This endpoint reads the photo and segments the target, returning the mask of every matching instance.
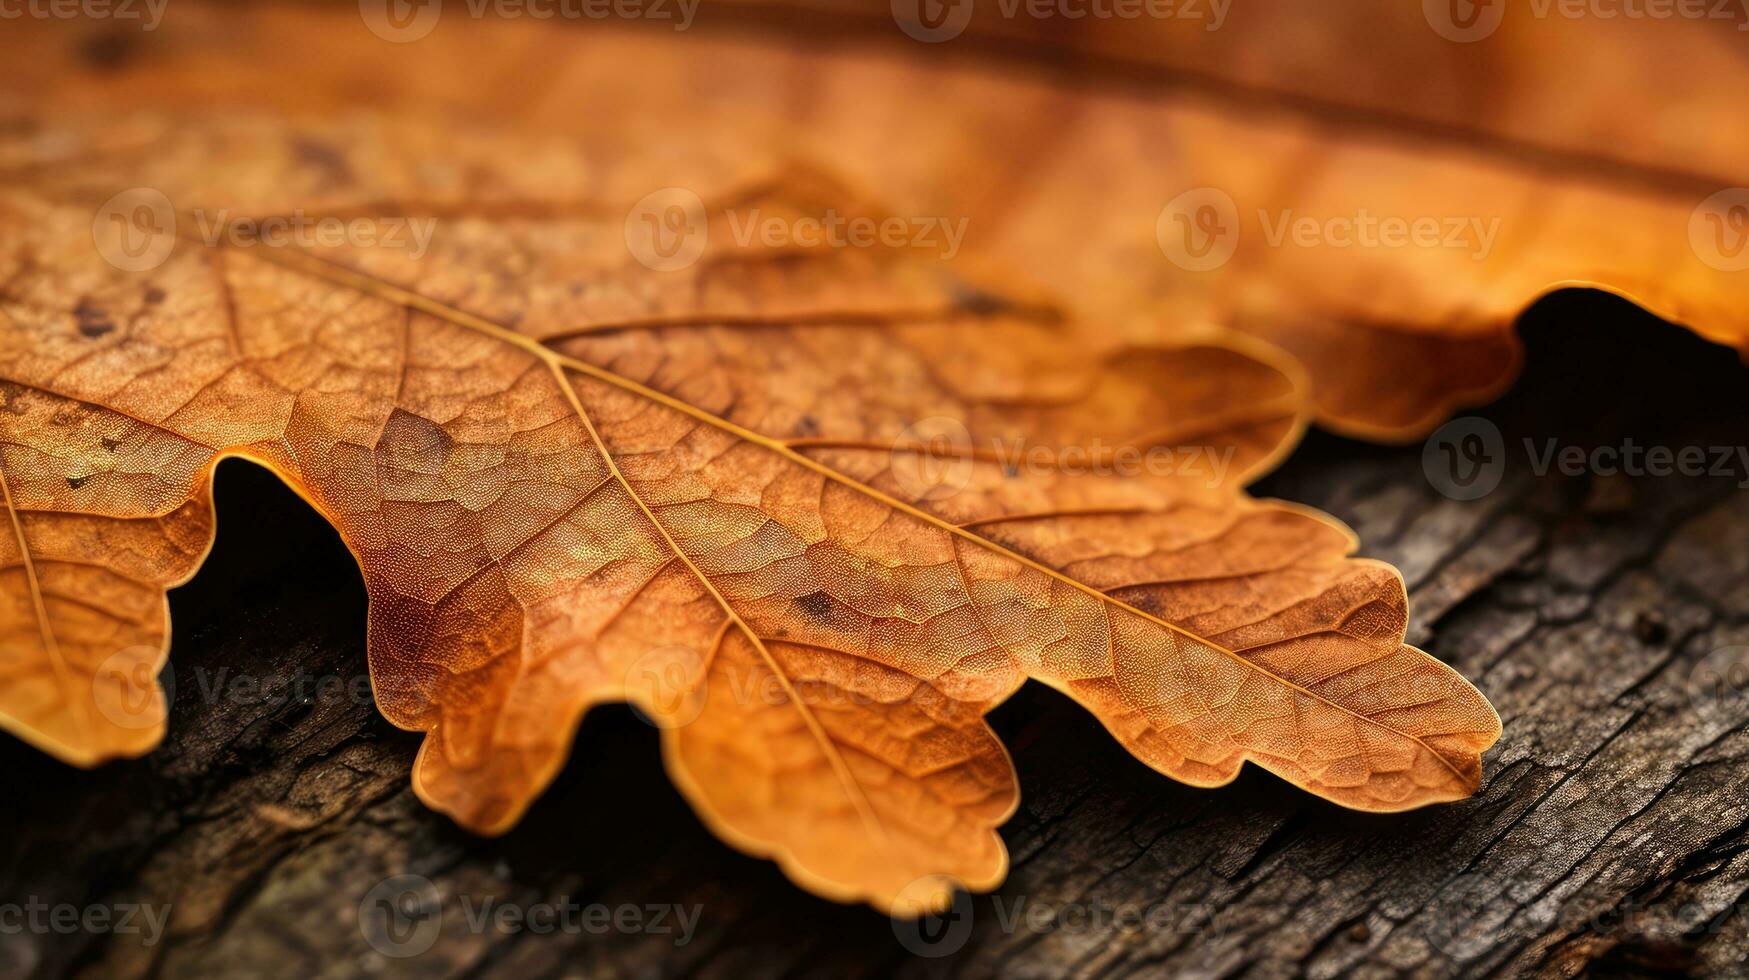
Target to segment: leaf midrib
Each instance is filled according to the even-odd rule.
[[[883,841],[888,840],[886,830],[829,734],[811,709],[795,690],[790,679],[766,647],[762,639],[740,615],[672,536],[666,527],[627,480],[580,401],[564,367],[556,357],[543,358],[609,470],[613,480],[617,482],[660,535],[671,553],[682,561],[723,610],[728,622],[741,631],[753,645],[779,682],[786,696],[803,718],[865,825]],[[718,648],[727,636],[719,633]]]
[[[45,598],[29,542],[25,534],[20,514],[12,495],[4,464],[0,461],[0,496],[3,500],[20,552],[20,559],[26,578],[45,653],[49,658],[56,680],[56,684],[72,711],[80,729],[90,732],[91,725],[83,700],[74,694],[69,665],[61,651],[49,618]]]

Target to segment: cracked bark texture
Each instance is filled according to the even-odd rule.
[[[157,944],[100,932],[0,934],[0,976],[956,976],[1749,976],[1749,693],[1740,686],[1749,646],[1749,493],[1740,459],[1728,477],[1535,474],[1531,454],[1561,447],[1749,445],[1749,386],[1735,356],[1595,292],[1550,296],[1524,317],[1530,367],[1513,393],[1479,413],[1502,430],[1507,463],[1500,488],[1476,501],[1451,501],[1428,482],[1419,447],[1376,447],[1316,434],[1258,491],[1322,507],[1354,525],[1368,553],[1402,567],[1415,605],[1411,640],[1470,676],[1499,709],[1506,727],[1476,798],[1395,816],[1344,812],[1251,767],[1228,789],[1197,791],[1147,771],[1067,699],[1032,684],[991,716],[1021,774],[1022,808],[1003,830],[1014,868],[999,892],[971,899],[963,947],[949,930],[926,958],[910,952],[892,922],[865,908],[830,905],[791,886],[772,865],[736,854],[699,825],[660,769],[655,731],[624,708],[591,714],[567,770],[517,829],[500,839],[475,839],[419,804],[407,784],[417,738],[384,723],[363,693],[365,597],[354,565],[321,520],[263,471],[232,461],[219,471],[219,545],[196,581],[172,594],[174,698],[167,742],[147,758],[83,773],[10,740],[0,745],[8,785],[0,846],[0,902],[170,904],[169,928]],[[471,931],[462,904],[555,902],[699,906],[697,933],[682,946],[673,934]],[[373,951],[359,927],[360,900],[387,875],[426,876],[444,903],[437,942],[422,955],[396,960]],[[1739,687],[1707,682],[1735,662]]]

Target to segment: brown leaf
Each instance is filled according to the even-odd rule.
[[[0,192],[0,468],[12,529],[0,574],[0,724],[80,764],[149,749],[164,724],[153,678],[164,660],[164,589],[192,573],[213,536],[209,484],[216,460],[237,455],[271,468],[334,524],[358,560],[370,597],[370,664],[378,705],[395,724],[426,733],[413,778],[421,798],[482,833],[509,828],[563,764],[581,713],[599,702],[631,700],[660,722],[671,775],[713,830],[823,895],[905,913],[941,906],[950,880],[987,889],[1006,873],[997,827],[1015,807],[1014,771],[982,717],[1029,676],[1067,692],[1154,769],[1197,786],[1227,783],[1248,760],[1338,804],[1395,811],[1471,794],[1500,722],[1480,694],[1447,666],[1402,643],[1408,606],[1400,576],[1385,564],[1350,559],[1354,538],[1322,516],[1237,492],[1292,442],[1301,424],[1296,375],[1260,346],[1211,341],[1098,350],[1024,300],[898,250],[769,247],[715,235],[693,265],[663,273],[640,265],[614,181],[571,148],[375,116],[324,126],[208,113],[200,123],[132,116],[23,130],[0,149],[24,176]],[[382,243],[257,244],[241,230],[296,209],[381,229],[428,212],[442,223],[424,256]],[[714,229],[745,207],[795,216],[856,197],[803,170],[776,182],[723,186],[704,208]],[[163,195],[172,212],[109,194],[132,185]],[[161,265],[125,267],[166,240]]]
[[[901,214],[966,217],[970,227],[962,260],[996,264],[1053,292],[1064,307],[1136,337],[1170,336],[1178,323],[1223,322],[1288,348],[1309,368],[1320,420],[1344,432],[1382,439],[1415,438],[1458,406],[1487,400],[1512,380],[1520,353],[1509,323],[1537,295],[1570,283],[1606,288],[1718,341],[1749,349],[1749,324],[1736,300],[1749,226],[1744,130],[1711,122],[1731,118],[1748,79],[1738,8],[1707,4],[1707,16],[1612,18],[1480,3],[1474,39],[1438,5],[1376,0],[1333,7],[1280,1],[1231,4],[1215,27],[1216,3],[1176,4],[1188,17],[1066,20],[1003,16],[1001,3],[954,5],[973,12],[962,37],[922,45],[901,34],[889,3],[820,2],[775,13],[767,3],[708,4],[692,30],[554,30],[536,20],[445,18],[418,44],[389,45],[361,28],[354,7],[263,9],[224,19],[189,0],[137,56],[97,73],[82,69],[75,37],[45,38],[25,24],[12,33],[5,87],[43,107],[103,109],[121,103],[338,109],[367,103],[406,114],[451,112],[566,136],[597,163],[605,181],[688,186],[704,196],[805,157],[851,179]],[[1222,234],[1236,236],[1232,258],[1214,269],[1180,268],[1162,254],[1161,235],[1189,233],[1167,206],[1197,188],[1216,188],[1234,207]],[[1363,217],[1436,223],[1430,246],[1344,246]],[[647,174],[614,165],[629,146],[680,148]],[[1180,201],[1184,219],[1201,217],[1204,196]],[[528,65],[563,66],[532,83]],[[1295,244],[1300,220],[1311,220],[1309,244]],[[711,33],[724,24],[761,30]]]

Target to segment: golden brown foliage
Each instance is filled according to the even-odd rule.
[[[1198,786],[1226,783],[1249,760],[1333,802],[1390,811],[1466,796],[1500,723],[1478,692],[1446,666],[1403,643],[1407,600],[1393,568],[1350,558],[1352,536],[1320,516],[1238,491],[1298,435],[1295,375],[1263,349],[1214,341],[1103,349],[1022,301],[901,250],[769,248],[718,234],[693,266],[657,273],[632,258],[621,210],[588,204],[591,161],[566,147],[376,117],[325,126],[257,116],[177,121],[130,115],[29,130],[4,147],[21,178],[0,194],[0,476],[12,533],[0,537],[0,723],[79,764],[146,751],[161,734],[166,588],[193,573],[212,538],[211,470],[236,455],[272,468],[333,523],[357,558],[370,596],[370,663],[378,705],[395,724],[427,733],[413,779],[423,799],[484,833],[508,828],[563,764],[580,714],[602,700],[632,700],[659,722],[671,774],[711,827],[821,894],[909,913],[944,901],[946,880],[990,888],[1006,871],[997,827],[1016,805],[1013,768],[982,717],[1029,676],[1067,692],[1154,769]],[[247,215],[398,216],[411,206],[442,216],[428,256],[385,247],[256,245],[228,233]],[[118,270],[97,202],[135,184],[177,201],[180,241],[149,271]],[[804,171],[711,199],[713,229],[737,208],[801,214],[854,196]],[[1123,467],[1165,449],[1207,466]]]
[[[1468,41],[1441,34],[1437,3],[1235,3],[1213,31],[1213,4],[1180,5],[1201,15],[1160,20],[1002,17],[999,3],[980,3],[961,37],[920,45],[898,31],[889,3],[708,3],[689,32],[448,16],[416,44],[390,45],[362,28],[355,4],[217,12],[195,0],[179,0],[174,18],[98,71],[85,66],[90,36],[21,22],[4,39],[3,86],[35,110],[110,110],[121,104],[338,113],[366,104],[405,116],[484,119],[563,138],[590,160],[593,200],[627,200],[673,183],[709,196],[807,160],[852,181],[898,214],[967,218],[970,230],[960,261],[1046,290],[1052,303],[1135,338],[1170,337],[1181,323],[1219,323],[1267,338],[1306,364],[1320,421],[1346,432],[1381,439],[1414,438],[1456,407],[1488,399],[1512,379],[1519,354],[1510,319],[1538,294],[1567,283],[1609,288],[1723,343],[1749,347],[1749,325],[1733,297],[1749,253],[1749,195],[1741,127],[1726,127],[1749,76],[1740,52],[1740,11],[1710,4],[1707,17],[1609,18],[1482,3],[1478,16],[1504,18]],[[1157,223],[1179,193],[1216,188],[1233,201],[1234,256],[1213,270],[1184,270],[1163,257]],[[1301,245],[1283,222],[1342,223],[1361,218],[1438,222],[1438,246],[1355,247],[1322,230]],[[661,146],[661,159],[641,170],[619,166],[633,148]]]

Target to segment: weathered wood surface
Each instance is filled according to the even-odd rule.
[[[1027,688],[993,717],[1021,772],[1024,804],[1004,831],[1015,865],[1002,890],[973,900],[964,948],[934,959],[912,955],[884,916],[818,901],[790,885],[771,865],[738,855],[701,828],[660,770],[655,732],[627,710],[601,711],[586,721],[571,765],[518,830],[499,840],[476,840],[424,809],[406,787],[416,740],[384,723],[358,690],[363,669],[363,589],[344,550],[302,504],[262,473],[234,463],[220,475],[220,544],[199,579],[173,596],[175,697],[169,741],[149,758],[88,773],[66,769],[11,739],[0,745],[6,790],[0,846],[0,904],[170,905],[162,940],[92,931],[0,934],[0,975],[321,976],[1151,976],[1640,975],[1749,975],[1749,692],[1702,684],[1749,636],[1749,499],[1742,462],[1720,479],[1533,475],[1522,439],[1578,445],[1749,445],[1749,378],[1731,355],[1590,293],[1546,300],[1528,316],[1532,371],[1517,391],[1483,413],[1504,429],[1509,463],[1500,489],[1474,502],[1448,500],[1425,479],[1419,447],[1378,448],[1317,435],[1261,490],[1323,507],[1354,524],[1368,552],[1399,564],[1412,587],[1417,641],[1473,678],[1499,708],[1506,727],[1479,797],[1461,804],[1392,816],[1345,813],[1254,770],[1219,792],[1180,787],[1131,760],[1084,713],[1051,692]],[[697,906],[697,932],[682,946],[674,933],[471,932],[464,903],[548,903],[566,897],[580,906]],[[374,953],[359,926],[360,903],[379,880],[406,871],[429,878],[443,907],[431,950],[402,960]]]

